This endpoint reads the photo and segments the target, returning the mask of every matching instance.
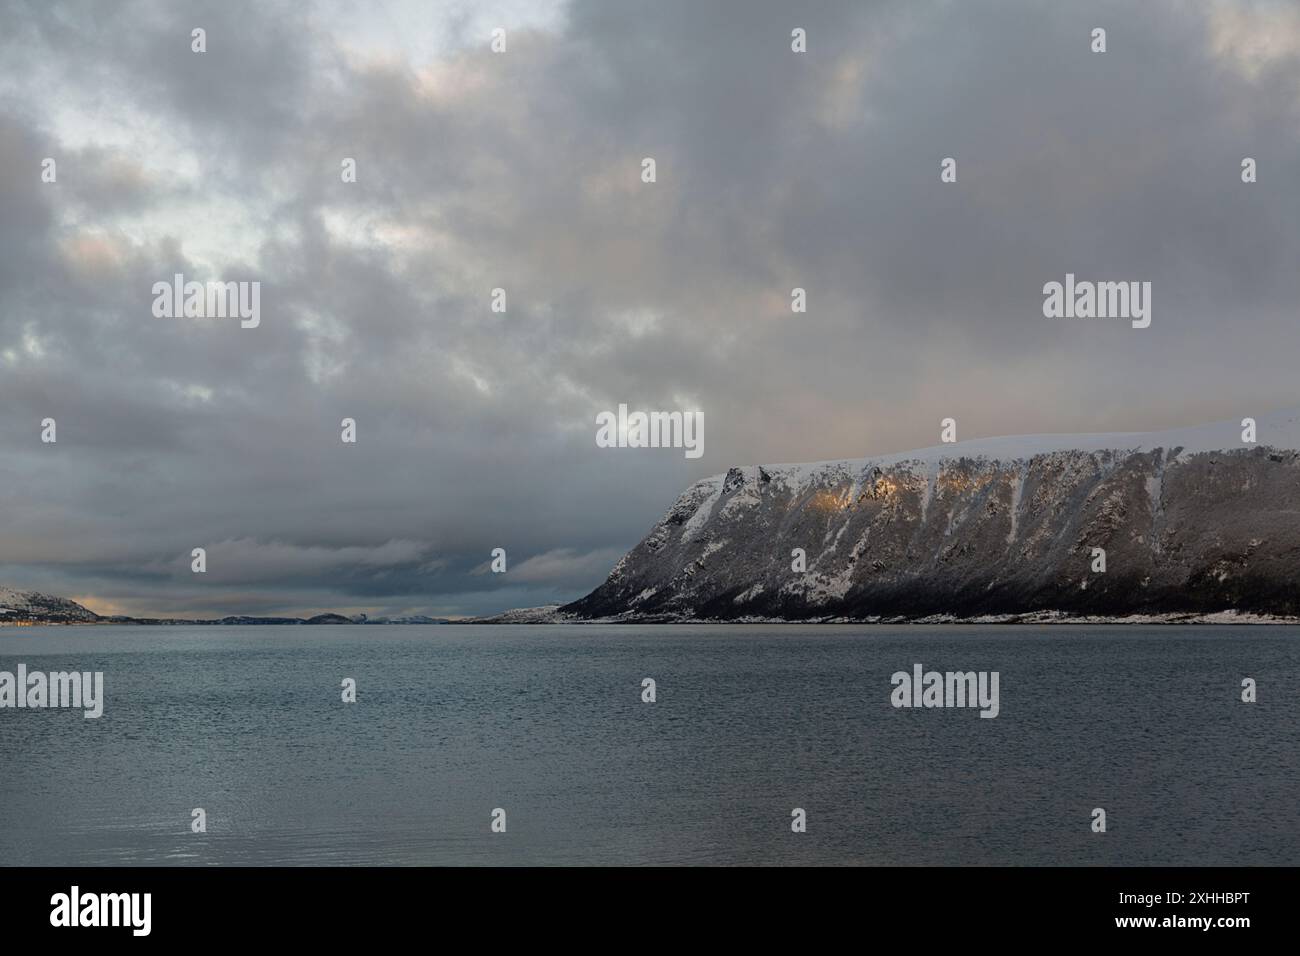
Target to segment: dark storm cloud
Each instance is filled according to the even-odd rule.
[[[92,598],[104,609],[175,614],[341,609],[456,614],[568,599],[594,585],[690,480],[739,463],[845,457],[934,444],[939,418],[957,415],[962,437],[1024,431],[1134,430],[1256,413],[1294,402],[1300,154],[1300,18],[1285,4],[812,3],[579,3],[522,22],[520,9],[286,4],[8,4],[0,105],[0,509],[0,581]],[[1150,330],[1043,319],[1041,286],[1065,275],[1152,281],[1155,315]],[[705,458],[594,447],[594,414],[619,404],[706,411]],[[150,287],[178,271],[190,278],[262,281],[262,325],[152,317]],[[509,28],[509,53],[488,53],[485,22]],[[494,546],[508,549],[510,572],[478,574]],[[209,548],[209,576],[189,573],[194,546]],[[791,287],[808,289],[808,315],[789,313]],[[39,183],[42,157],[58,157],[59,183]],[[58,445],[38,443],[43,417],[59,420]],[[359,445],[339,442],[341,418],[358,420]],[[1257,158],[1261,182],[1241,184],[1239,161]],[[1108,28],[1108,53],[1088,52],[1092,27]],[[641,157],[656,157],[659,182],[639,183]],[[939,161],[957,158],[958,184],[939,183]],[[808,54],[789,51],[793,26],[808,30]],[[357,159],[358,183],[339,182],[342,157]],[[207,29],[208,54],[190,52],[192,27]],[[508,290],[508,313],[487,309],[495,286]]]

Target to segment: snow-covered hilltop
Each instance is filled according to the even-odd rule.
[[[0,585],[0,624],[8,622],[75,623],[92,623],[100,620],[99,616],[73,601],[35,591],[14,589]]]
[[[1243,442],[1241,420],[1155,433],[1027,436],[970,441],[869,459],[737,468],[694,484],[594,592],[553,615],[561,619],[674,620],[844,620],[1057,617],[1191,616],[1219,620],[1255,616],[1300,617],[1300,408],[1258,418],[1256,444]],[[1105,550],[1105,573],[1094,571],[1094,547]],[[806,552],[806,571],[795,570],[794,548]]]

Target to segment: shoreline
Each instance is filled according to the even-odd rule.
[[[1035,612],[1027,614],[988,615],[966,618],[944,615],[930,615],[922,617],[818,618],[813,619],[753,618],[710,619],[703,618],[656,619],[627,617],[581,618],[542,614],[532,617],[504,615],[433,623],[412,623],[378,625],[350,622],[357,627],[401,627],[462,625],[617,625],[640,626],[743,626],[766,625],[803,626],[1026,626],[1217,626],[1299,626],[1300,617],[1283,617],[1232,611],[1209,613],[1176,613],[1116,616],[1067,615],[1056,612]],[[254,627],[278,628],[293,627],[338,627],[342,624],[310,624],[306,622],[229,622],[193,620],[136,620],[132,621],[0,621],[0,630],[34,627]]]

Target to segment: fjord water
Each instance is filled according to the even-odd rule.
[[[101,719],[84,719],[80,710],[0,710],[0,863],[9,865],[238,864],[837,864],[1295,865],[1300,854],[1300,628],[1275,626],[1166,627],[542,626],[426,626],[29,628],[0,630],[0,670],[102,670],[106,699]],[[982,720],[977,709],[894,709],[890,676],[917,663],[926,669],[1000,672],[1000,715]],[[1240,702],[1244,677],[1258,681],[1258,703]],[[191,809],[207,811],[207,833],[191,833]],[[807,833],[790,832],[794,807],[807,810]],[[1108,833],[1089,830],[1094,807],[1106,810]],[[341,703],[341,680],[357,682],[357,704]],[[490,833],[491,812],[507,811],[507,833]],[[641,702],[644,677],[657,681],[657,702]]]

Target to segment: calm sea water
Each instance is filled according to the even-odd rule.
[[[103,670],[106,712],[96,721],[68,711],[0,710],[0,864],[62,864],[1300,864],[1300,628],[1282,627],[785,627],[344,626],[279,628],[41,628],[0,630],[0,670]],[[1000,671],[1000,717],[980,720],[977,710],[903,710],[890,707],[890,674],[919,662],[928,669]],[[1241,679],[1258,680],[1258,703],[1240,702]],[[1090,832],[1092,808],[1106,808],[1108,833]],[[194,807],[207,810],[208,833],[190,832]],[[342,704],[340,681],[357,681],[358,703]],[[794,807],[808,811],[807,833],[790,832]],[[504,807],[508,832],[490,833],[490,814]],[[657,703],[640,701],[645,676],[657,681]]]

